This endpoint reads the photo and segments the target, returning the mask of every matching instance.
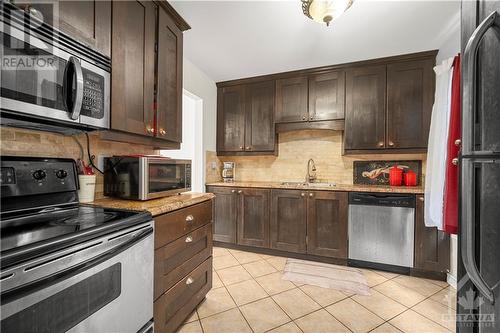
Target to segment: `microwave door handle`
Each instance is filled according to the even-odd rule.
[[[65,99],[66,108],[69,113],[69,117],[74,120],[79,118],[83,100],[83,74],[80,62],[77,58],[71,56],[69,59],[65,69],[64,76],[64,82],[65,98],[69,98],[68,95],[71,94],[71,87],[70,83],[73,79],[67,76],[69,76],[71,72],[68,70],[71,65],[74,69],[76,81],[76,93],[75,100],[73,101],[71,109],[69,108],[68,104]]]

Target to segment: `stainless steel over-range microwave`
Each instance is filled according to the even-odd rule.
[[[137,200],[145,200],[178,194],[184,192],[191,190],[191,161],[172,159],[161,156],[136,155],[134,156],[118,156],[108,157],[104,159],[104,195],[114,197]]]
[[[109,128],[110,118],[110,81],[111,59],[90,48],[71,37],[40,21],[11,4],[3,3],[0,7],[0,32],[2,37],[1,94],[0,106],[2,124],[51,130],[50,127],[65,129],[89,130]]]

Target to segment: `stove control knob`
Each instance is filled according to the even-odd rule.
[[[66,178],[68,174],[66,170],[61,169],[56,172],[56,176],[57,178],[62,179]]]
[[[42,180],[46,178],[46,174],[45,171],[41,170],[37,170],[33,172],[33,178],[36,180]]]

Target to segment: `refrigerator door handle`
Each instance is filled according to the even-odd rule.
[[[474,142],[474,129],[475,119],[474,119],[476,104],[476,64],[476,60],[479,44],[487,31],[492,27],[496,26],[500,29],[500,15],[495,11],[494,11],[480,23],[468,41],[464,52],[463,61],[463,84],[463,120],[462,149],[463,155],[469,155],[473,152]]]
[[[474,173],[474,162],[471,160],[462,160],[462,180],[463,188],[469,190],[469,194],[462,196],[462,204],[461,237],[461,251],[463,264],[468,276],[479,291],[486,298],[494,305],[495,300],[495,296],[491,287],[489,286],[481,275],[477,267],[475,251],[475,230],[476,216],[475,208]]]

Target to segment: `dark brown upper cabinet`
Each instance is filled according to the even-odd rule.
[[[103,139],[142,144],[160,148],[179,148],[182,137],[182,65],[183,31],[190,28],[167,2],[135,1],[112,1],[112,69],[111,130],[100,134]]]
[[[345,259],[347,258],[348,202],[348,192],[310,191],[308,195],[307,239],[307,253],[310,254]]]
[[[387,147],[391,149],[404,148],[426,148],[430,125],[431,113],[433,104],[434,92],[434,74],[433,69],[434,63],[434,59],[423,59],[425,60],[410,61],[392,64],[387,65]]]
[[[266,81],[244,85],[239,85],[224,87],[218,89],[218,126],[217,150],[219,154],[237,153],[242,154],[274,153],[275,149],[274,111],[275,85],[274,81]]]
[[[237,190],[238,202],[237,243],[241,245],[262,247],[269,248],[269,230],[270,214],[269,210],[270,198],[270,190],[266,189],[243,188]]]
[[[344,119],[345,91],[345,71],[332,71],[327,73],[309,76],[309,107],[308,112],[310,121],[335,120]]]
[[[346,72],[346,109],[345,122],[344,145],[344,150],[361,149],[378,149],[385,148],[385,132],[386,120],[385,116],[386,92],[386,65],[379,66],[367,66],[348,69]]]
[[[182,32],[172,19],[164,10],[160,8],[158,16],[157,69],[157,94],[156,99],[157,113],[156,132],[158,138],[176,142],[182,142],[182,77],[183,53],[183,37]]]
[[[415,259],[414,268],[415,268],[421,271],[434,272],[441,276],[438,277],[445,277],[450,265],[450,239],[449,235],[439,230],[435,227],[426,227],[424,221],[424,195],[416,195],[415,224]]]
[[[274,152],[275,146],[274,113],[275,91],[275,81],[267,81],[265,82],[251,84],[246,86],[245,100],[246,110],[245,145],[245,151],[270,152]]]
[[[154,104],[155,95],[154,91],[155,85],[155,80],[156,6],[152,1],[113,1],[113,15],[112,19],[113,25],[112,46],[113,50],[112,65],[112,73],[111,128],[128,133],[137,134],[144,136],[154,136],[154,119],[155,115]]]
[[[305,76],[301,77],[295,77],[276,80],[276,122],[279,123],[294,122],[307,121],[309,116],[308,111],[308,78]]]
[[[218,129],[217,148],[217,152],[240,152],[245,150],[245,125],[246,117],[244,99],[245,88],[241,85],[218,88],[218,108],[217,125]]]
[[[88,0],[90,1],[58,1],[50,2],[44,1],[23,2],[16,5],[26,10],[27,7],[36,9],[41,12],[44,18],[44,22],[71,36],[80,42],[101,53],[109,57],[111,56],[111,1]]]

